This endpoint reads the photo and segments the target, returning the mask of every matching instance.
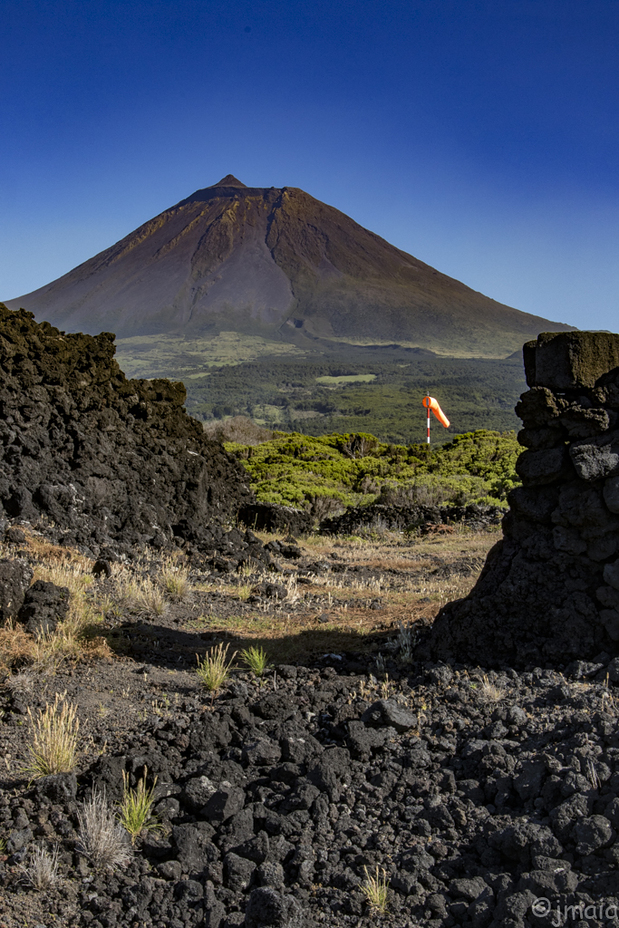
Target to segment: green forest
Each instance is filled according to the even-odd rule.
[[[122,368],[129,377],[163,377],[184,382],[187,390],[187,410],[191,415],[208,424],[220,423],[236,416],[244,416],[267,428],[316,436],[338,433],[367,432],[388,443],[411,444],[425,440],[426,420],[421,401],[426,392],[436,397],[452,423],[447,431],[434,421],[432,429],[432,443],[450,442],[455,435],[485,429],[503,432],[520,427],[513,409],[521,393],[526,389],[521,352],[504,359],[456,358],[441,357],[427,350],[396,345],[327,345],[318,341],[315,347],[300,349],[289,344],[223,331],[210,337],[144,336],[119,341],[117,357]]]
[[[223,420],[230,416],[243,415],[266,427],[317,436],[360,431],[376,435],[382,442],[404,444],[424,441],[426,432],[426,416],[421,399],[428,392],[437,398],[451,422],[449,430],[432,421],[432,441],[437,443],[451,440],[457,434],[486,428],[502,432],[520,427],[513,409],[520,394],[526,389],[520,356],[501,360],[439,358],[429,353],[394,347],[391,358],[388,351],[348,353],[340,358],[332,354],[292,360],[280,357],[222,367],[201,377],[184,379],[188,391],[187,408],[190,414],[204,421]]]

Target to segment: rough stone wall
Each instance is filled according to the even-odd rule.
[[[528,387],[515,408],[524,425],[518,439],[525,448],[516,465],[523,484],[509,495],[510,509],[503,522],[504,538],[492,549],[478,583],[467,598],[447,605],[440,613],[419,652],[435,659],[519,667],[567,664],[574,659],[591,660],[603,652],[611,656],[619,652],[619,335],[593,332],[545,333],[523,347]]]
[[[218,443],[206,438],[201,425],[184,412],[185,390],[182,382],[127,380],[114,359],[114,336],[106,332],[96,337],[61,332],[47,323],[37,324],[31,312],[9,310],[0,303],[0,503],[8,517],[34,522],[42,518],[56,528],[64,541],[89,545],[93,551],[114,541],[130,544],[152,542],[162,545],[172,540],[176,524],[182,523],[182,533],[199,536],[206,524],[233,516],[242,503],[254,501],[240,465]]]

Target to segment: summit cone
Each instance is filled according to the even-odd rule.
[[[338,345],[398,345],[428,349],[445,356],[504,358],[542,331],[571,328],[500,304],[398,249],[336,209],[293,187],[274,188],[248,187],[230,173],[214,185],[199,190],[147,222],[115,244],[46,286],[5,303],[12,309],[24,308],[64,330],[94,334],[112,330],[120,339],[138,335],[172,334],[190,336],[232,331],[307,347]]]

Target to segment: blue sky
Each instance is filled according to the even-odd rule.
[[[110,245],[158,212],[230,172],[250,186],[295,186],[336,207],[397,246],[503,303],[579,327],[619,330],[619,63],[619,0],[213,0],[0,0],[0,127],[0,299],[9,299],[45,284]]]

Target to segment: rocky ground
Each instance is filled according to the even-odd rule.
[[[619,799],[619,659],[605,653],[588,663],[509,670],[415,661],[416,630],[430,622],[442,604],[468,593],[497,534],[491,530],[411,537],[387,532],[373,538],[292,538],[231,531],[220,540],[220,554],[138,555],[99,561],[49,543],[35,529],[14,526],[7,531],[0,555],[36,580],[66,588],[71,604],[65,620],[37,641],[24,629],[44,613],[41,597],[0,629],[0,655],[5,671],[0,703],[0,837],[0,928],[152,928],[300,928],[304,926],[469,926],[618,925]],[[60,695],[80,719],[75,770],[32,780],[27,773],[36,719]],[[83,821],[93,795],[115,814],[126,790],[143,784],[153,791],[153,816],[133,842],[111,822],[112,839],[98,856]],[[268,649],[271,665],[260,677],[236,658],[228,680],[214,694],[206,691],[194,668],[218,643],[228,644],[228,656],[252,645]],[[57,852],[57,870],[44,871]],[[250,548],[260,559],[239,556]]]

